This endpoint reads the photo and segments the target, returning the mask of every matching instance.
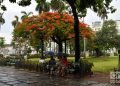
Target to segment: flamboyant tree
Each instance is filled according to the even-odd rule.
[[[70,36],[70,32],[73,27],[73,20],[72,16],[71,16],[67,13],[60,13],[56,12],[52,13],[53,12],[47,12],[49,13],[44,13],[41,15],[44,20],[44,22],[47,29],[48,27],[49,32],[52,32],[50,33],[51,35],[51,39],[58,44],[59,48],[58,47],[59,50],[57,51],[62,52],[62,45],[64,41],[68,39],[68,36]]]
[[[63,48],[62,49],[63,42],[72,38],[76,36],[74,35],[73,22],[73,18],[70,14],[66,13],[50,12],[45,12],[40,15],[38,16],[33,16],[23,20],[21,24],[16,28],[17,31],[16,32],[21,36],[25,36],[23,35],[22,35],[24,31],[28,32],[33,35],[30,37],[33,37],[41,40],[42,44],[43,42],[43,40],[50,39],[50,38],[55,42],[57,43],[59,47],[58,50],[60,52],[64,51],[62,50]],[[84,23],[81,23],[79,24],[81,28],[80,27],[80,32],[82,36],[88,38],[92,37],[92,31],[88,25]]]
[[[41,41],[42,45],[42,47],[41,51],[42,51],[41,55],[43,58],[43,45],[44,47],[43,43],[44,45],[43,41],[45,34],[44,36],[44,31],[42,30],[42,26],[41,28],[39,23],[41,22],[37,19],[41,19],[37,17],[40,17],[38,16],[34,16],[32,17],[23,19],[21,23],[17,25],[17,26],[14,30],[13,36],[14,34],[14,39],[18,38],[19,37],[20,38],[27,39],[27,42],[28,40],[30,44],[32,47],[34,43],[35,44]]]

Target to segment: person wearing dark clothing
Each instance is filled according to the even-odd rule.
[[[53,75],[53,73],[55,70],[56,62],[54,58],[53,57],[52,55],[51,58],[48,63],[48,68],[49,74]]]

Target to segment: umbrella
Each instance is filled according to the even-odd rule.
[[[56,54],[52,51],[46,51],[45,54],[47,55],[54,56]]]
[[[57,55],[59,57],[63,56],[63,53],[62,52],[58,52]]]

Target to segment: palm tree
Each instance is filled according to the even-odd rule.
[[[67,9],[68,9],[69,6],[66,5],[63,0],[51,0],[51,1],[50,5],[52,10],[55,11],[61,12]]]
[[[32,12],[30,12],[28,13],[24,11],[22,11],[20,12],[24,15],[20,18],[23,19],[27,18],[32,14],[34,13]]]
[[[0,13],[0,27],[1,29],[1,25],[5,23],[5,21],[3,17],[3,13]]]
[[[99,10],[97,15],[100,17],[102,17],[100,18],[104,20],[103,21],[108,18],[107,13],[108,13],[105,8],[103,8]]]
[[[19,22],[19,20],[18,16],[15,16],[15,20],[12,21],[12,26],[15,28]]]
[[[42,12],[42,11],[47,12],[50,10],[50,3],[45,0],[36,0],[37,4],[36,9],[36,11],[38,11],[40,15]]]

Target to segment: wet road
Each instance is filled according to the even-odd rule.
[[[26,70],[20,69],[16,69],[13,67],[0,67],[0,86],[112,86],[112,85],[105,83],[104,84],[96,82],[97,81],[89,81],[77,79],[59,78],[61,77],[51,77],[46,74],[42,74],[33,72],[30,72]]]

